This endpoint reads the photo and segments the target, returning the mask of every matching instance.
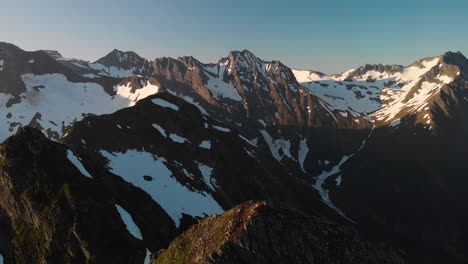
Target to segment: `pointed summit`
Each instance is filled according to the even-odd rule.
[[[128,51],[126,52],[116,49],[114,49],[108,54],[104,57],[96,61],[96,62],[109,67],[113,66],[124,69],[129,69],[133,67],[141,66],[146,60],[138,55],[138,54],[132,51]]]
[[[463,73],[468,74],[468,60],[460,51],[456,52],[450,52],[450,51],[445,53],[441,56],[444,63],[453,65],[458,66]]]

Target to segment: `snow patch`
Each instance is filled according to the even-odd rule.
[[[143,88],[137,89],[133,92],[132,93],[132,88],[130,84],[124,85],[117,85],[114,89],[117,95],[120,97],[128,99],[131,103],[131,105],[134,105],[137,101],[147,97],[155,94],[159,91],[159,87],[155,85],[149,84],[149,82],[147,82],[145,86]]]
[[[99,63],[91,63],[87,65],[94,70],[99,71],[98,75],[104,76],[108,76],[116,78],[126,78],[135,75],[134,72],[136,69],[133,68],[129,69],[123,69],[113,66],[108,67]]]
[[[293,159],[293,158],[290,152],[290,148],[291,144],[289,140],[279,139],[275,140],[264,130],[260,130],[260,134],[261,133],[271,152],[274,158],[279,161],[285,156],[289,157],[289,158]],[[281,156],[279,150],[282,150],[282,154]]]
[[[438,79],[441,81],[446,84],[448,84],[452,82],[453,80],[454,79],[450,77],[445,75],[440,75],[439,74]]]
[[[142,240],[143,238],[141,232],[139,228],[133,220],[132,216],[124,209],[120,206],[116,204],[115,205],[115,206],[123,221],[126,226],[128,231],[136,238]]]
[[[203,217],[207,215],[215,214],[219,214],[224,211],[212,196],[205,192],[192,191],[188,188],[177,181],[172,175],[172,173],[166,166],[167,161],[163,158],[156,157],[150,153],[133,150],[129,150],[124,153],[111,153],[101,149],[101,154],[109,160],[108,168],[115,174],[119,175],[125,180],[140,188],[149,194],[171,217],[178,227],[183,213],[193,216]],[[147,181],[142,177],[146,175],[151,176],[155,179],[151,181]]]
[[[211,177],[213,169],[213,168],[210,167],[202,163],[198,162],[197,161],[198,167],[203,177],[204,182],[208,185],[210,189],[214,191],[216,186],[217,187],[218,187],[214,178]]]
[[[144,262],[144,264],[151,264],[151,253],[152,255],[151,250],[150,252],[147,248],[146,250],[146,256]]]
[[[89,173],[84,167],[80,160],[79,159],[71,150],[67,150],[67,157],[80,172],[87,177],[92,178],[93,178]]]
[[[263,127],[266,127],[266,124],[264,120],[258,119],[260,120],[256,120],[261,124],[262,124]]]
[[[152,124],[152,126],[158,130],[160,134],[167,138],[167,136],[166,132],[162,127],[157,124]]]
[[[342,185],[341,184],[342,179],[341,175],[339,176],[335,179],[337,187],[338,186]]]
[[[200,148],[209,149],[207,150],[211,149],[211,141],[209,140],[205,140],[201,142],[199,146]]]
[[[306,172],[304,168],[304,162],[306,158],[309,151],[309,149],[307,145],[307,139],[302,139],[299,143],[298,159],[299,163],[300,166],[303,172]]]
[[[231,131],[230,129],[214,125],[212,125],[213,128],[220,131],[225,132],[227,133]]]
[[[185,138],[177,135],[178,134],[171,133],[169,136],[169,138],[174,142],[183,144],[182,143],[188,142],[190,141]]]
[[[211,92],[212,93],[214,98],[217,99],[221,99],[226,98],[231,99],[237,101],[241,101],[242,99],[237,90],[232,84],[224,82],[222,79],[218,78],[210,78],[206,86]]]
[[[111,96],[105,92],[103,87],[95,83],[90,83],[70,82],[67,77],[61,74],[54,74],[36,75],[28,73],[21,76],[27,90],[20,95],[22,101],[9,107],[6,107],[7,103],[13,96],[0,93],[0,112],[13,113],[12,117],[8,119],[0,119],[0,142],[15,132],[15,129],[10,128],[10,124],[18,123],[24,125],[29,124],[36,115],[36,113],[40,113],[40,119],[34,120],[45,130],[60,137],[63,133],[62,127],[66,127],[73,122],[83,119],[83,116],[92,113],[98,115],[111,113],[123,108],[134,105],[137,100],[143,99],[146,94],[140,94],[138,98],[129,97],[124,95],[121,90],[117,90],[117,95]]]
[[[252,139],[254,140],[249,140],[249,139],[239,134],[239,137],[249,144],[255,147],[259,147],[257,146],[258,140],[258,138]]]
[[[162,107],[173,109],[173,110],[178,111],[179,109],[180,108],[176,105],[160,98],[157,98],[152,100],[153,103]]]

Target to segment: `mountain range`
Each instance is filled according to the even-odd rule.
[[[468,186],[466,154],[468,146],[468,59],[459,52],[447,52],[439,56],[420,59],[409,66],[368,64],[339,74],[327,75],[318,71],[292,69],[279,61],[264,61],[247,50],[233,51],[215,63],[203,63],[192,57],[146,59],[133,52],[114,50],[97,61],[63,58],[58,51],[45,50],[29,52],[7,43],[0,43],[0,143],[0,259],[0,263],[278,263],[468,263],[468,197],[465,193]]]

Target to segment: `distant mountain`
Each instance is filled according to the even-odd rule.
[[[468,247],[468,241],[464,235],[468,217],[464,192],[467,185],[466,174],[468,168],[464,159],[467,147],[468,125],[467,115],[468,111],[468,60],[460,53],[447,52],[441,56],[421,59],[407,67],[369,65],[337,75],[323,77],[319,80],[303,82],[306,87],[338,109],[352,110],[368,115],[373,122],[374,127],[364,145],[356,153],[344,156],[334,169],[318,177],[329,191],[330,200],[350,217],[376,237],[384,237],[414,250],[415,255],[412,261],[419,262],[450,262],[463,263],[466,258],[463,248]],[[428,248],[440,248],[428,257]]]
[[[465,250],[468,244],[468,201],[464,191],[467,186],[465,161],[468,131],[468,60],[459,52],[448,52],[440,56],[421,59],[410,65],[366,65],[336,75],[327,75],[318,71],[291,69],[279,61],[264,61],[247,50],[233,51],[215,63],[203,63],[192,57],[145,59],[135,53],[116,50],[93,62],[62,57],[58,51],[27,52],[11,44],[0,43],[0,141],[19,133],[23,151],[27,154],[35,149],[28,143],[33,135],[46,145],[56,145],[25,126],[41,130],[48,138],[66,145],[81,165],[83,175],[87,174],[111,193],[104,200],[121,206],[136,223],[143,235],[142,243],[131,244],[136,248],[125,252],[139,259],[166,247],[179,234],[212,213],[219,214],[249,200],[263,200],[281,203],[308,216],[323,217],[343,228],[357,229],[362,236],[371,240],[372,249],[382,240],[400,250],[410,263],[465,263],[468,259]],[[27,206],[13,195],[15,203],[1,205],[0,215],[10,240],[0,240],[0,251],[8,262],[17,257],[21,246],[8,243],[19,232],[9,221],[21,218],[29,224],[36,223],[8,211]],[[49,164],[39,172],[30,166],[23,170],[10,153],[3,164],[13,164],[12,171],[22,172],[0,176],[19,175],[33,169],[33,178],[56,169],[61,171],[65,161]],[[149,227],[154,216],[160,216],[164,223],[156,229]],[[34,253],[44,257],[42,249],[34,248]],[[157,239],[154,232],[160,232],[163,239]],[[73,221],[64,221],[64,226],[73,225]],[[86,244],[71,242],[70,247]],[[113,205],[104,210],[121,209]],[[41,215],[38,207],[31,212]],[[101,256],[97,248],[92,255]],[[26,201],[36,202],[34,197]],[[125,194],[116,198],[118,192]]]

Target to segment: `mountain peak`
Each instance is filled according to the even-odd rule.
[[[138,54],[132,51],[123,51],[116,49],[112,50],[112,51],[102,58],[96,61],[96,62],[104,65],[109,67],[114,66],[124,69],[129,69],[138,65],[143,65],[146,60],[138,55]]]
[[[459,51],[455,52],[449,51],[441,55],[441,62],[446,64],[451,65],[458,67],[461,72],[466,76],[468,73],[468,59]]]

